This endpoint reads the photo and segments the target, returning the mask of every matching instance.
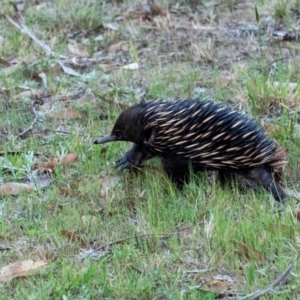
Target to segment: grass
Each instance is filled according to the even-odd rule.
[[[272,196],[258,186],[251,188],[239,178],[223,189],[212,173],[194,174],[191,181],[182,191],[178,191],[162,171],[157,160],[150,160],[138,174],[121,173],[111,165],[130,147],[125,143],[112,143],[101,147],[92,145],[95,138],[109,132],[122,109],[139,101],[144,96],[149,100],[163,98],[211,97],[250,115],[257,120],[277,124],[281,130],[270,133],[277,143],[289,150],[289,164],[283,176],[284,186],[298,190],[300,144],[298,119],[299,87],[292,91],[287,87],[290,82],[299,83],[298,43],[272,44],[262,32],[268,15],[290,28],[295,16],[286,8],[285,1],[256,2],[261,25],[256,23],[255,6],[251,4],[242,8],[235,2],[220,1],[220,5],[209,5],[206,1],[158,2],[161,7],[175,10],[168,22],[161,16],[150,23],[130,19],[119,21],[120,27],[116,31],[105,28],[106,23],[116,23],[116,16],[122,16],[139,2],[129,1],[100,4],[93,0],[61,1],[50,2],[40,9],[31,1],[21,13],[30,29],[57,53],[67,55],[69,42],[87,49],[88,53],[106,55],[105,63],[124,65],[138,61],[140,68],[134,71],[118,68],[106,73],[96,64],[75,71],[85,73],[83,77],[72,77],[53,67],[57,58],[43,55],[41,48],[4,18],[0,19],[1,59],[22,61],[26,64],[8,76],[0,68],[0,88],[7,88],[0,96],[0,139],[1,143],[0,178],[6,181],[21,181],[35,162],[49,162],[52,158],[75,152],[79,157],[73,164],[56,167],[55,181],[42,191],[0,199],[0,267],[13,262],[29,259],[41,259],[49,261],[49,267],[38,274],[15,279],[1,286],[1,299],[217,299],[218,295],[231,294],[243,295],[268,286],[291,262],[294,269],[287,282],[290,292],[281,294],[264,295],[261,299],[299,299],[299,223],[295,216],[297,205],[294,199],[287,199],[284,211],[278,216]],[[34,79],[33,74],[45,71],[48,88],[52,95],[50,112],[58,112],[66,108],[81,112],[81,119],[50,118],[37,98],[34,106],[41,116],[27,136],[22,138],[18,135],[33,121],[31,96],[18,98],[23,86],[35,89],[42,87],[42,83]],[[246,22],[262,27],[260,34],[248,35],[244,38],[231,35],[230,21],[234,23],[236,30],[248,30],[239,27],[241,9]],[[129,49],[110,54],[106,49],[122,40],[129,42]],[[209,41],[205,29],[210,35],[218,30],[218,24],[228,24],[226,31],[218,31],[218,39]],[[4,4],[2,13],[13,13],[10,4]],[[71,97],[81,89],[86,92],[79,99]],[[232,281],[215,279],[226,274]],[[102,246],[101,250],[88,255],[88,251]],[[192,29],[198,22],[202,26],[200,30]],[[199,18],[191,13],[198,8]],[[104,35],[101,41],[94,40],[98,35]],[[66,232],[74,233],[75,238],[69,238]],[[114,241],[112,247],[102,247]],[[288,6],[300,5],[297,1]],[[61,193],[66,188],[69,194]]]

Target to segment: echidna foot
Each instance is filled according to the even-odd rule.
[[[115,163],[116,168],[120,168],[121,171],[124,171],[126,169],[130,170],[136,167],[130,163],[127,158],[125,154],[124,156],[117,160]]]
[[[148,159],[153,157],[154,155],[150,152],[142,145],[133,144],[132,148],[122,157],[115,162],[117,168],[119,166],[122,171],[126,169],[131,170],[132,170],[140,166],[142,162]]]

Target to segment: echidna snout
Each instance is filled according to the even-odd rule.
[[[207,169],[218,170],[222,172],[239,174],[250,180],[260,182],[263,187],[272,193],[276,201],[283,201],[286,195],[279,184],[274,181],[273,173],[283,167],[286,163],[286,156],[284,151],[276,146],[274,142],[268,138],[264,131],[252,120],[228,107],[217,104],[211,101],[186,100],[182,101],[158,101],[138,104],[122,112],[116,122],[111,134],[95,141],[98,144],[114,141],[128,141],[133,142],[133,147],[122,157],[117,161],[117,165],[123,169],[130,169],[138,167],[142,162],[155,156],[160,157],[165,172],[179,187],[188,182],[190,166],[195,172]]]
[[[94,144],[101,144],[110,142],[115,141],[117,140],[115,136],[108,134],[110,135],[107,135],[103,137],[99,138],[94,141]]]

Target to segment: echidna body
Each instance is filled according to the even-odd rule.
[[[165,171],[170,178],[179,186],[188,181],[189,167],[196,171],[207,169],[212,169],[227,173],[234,173],[239,174],[253,181],[258,180],[262,186],[271,192],[277,201],[282,201],[286,196],[283,190],[273,179],[273,172],[283,167],[286,163],[284,151],[279,148],[268,138],[263,130],[252,120],[228,107],[220,105],[208,100],[203,101],[195,100],[186,100],[182,101],[158,101],[138,104],[122,112],[116,122],[111,134],[96,140],[96,145],[112,141],[129,141],[134,143],[133,147],[121,158],[117,161],[117,165],[124,169],[129,169],[137,167],[145,160],[155,156],[160,157]]]

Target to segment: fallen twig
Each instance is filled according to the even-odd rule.
[[[180,234],[180,232],[184,231],[192,227],[192,224],[189,228],[186,227],[174,232],[170,233],[166,233],[150,234],[144,234],[128,237],[111,242],[105,245],[99,247],[89,254],[90,255],[95,252],[97,252],[104,249],[109,248],[116,244],[121,244],[127,241],[134,239],[148,237],[152,237],[159,236],[163,238],[169,238],[175,235]]]
[[[24,130],[24,131],[19,134],[19,137],[23,138],[29,131],[31,131],[34,125],[37,121],[38,119],[38,115],[35,109],[33,102],[32,101],[32,105],[31,107],[33,115],[34,113],[34,118],[29,127]]]
[[[40,73],[39,72],[39,76],[42,80],[44,91],[43,103],[44,105],[47,101],[48,103],[48,100],[50,96],[49,90],[47,84],[46,76],[44,72]]]
[[[22,151],[0,151],[0,156],[5,156],[9,155],[16,156],[24,154],[24,152]],[[44,155],[42,153],[38,152],[34,152],[34,156],[38,156],[37,157]]]
[[[46,129],[35,131],[32,132],[33,136],[34,134],[47,133],[51,132],[57,134],[61,134],[70,135],[74,133],[72,132],[71,132],[60,130],[53,130],[46,128]],[[77,136],[84,136],[84,134],[76,133]],[[1,157],[1,153],[0,151],[0,155]]]
[[[26,33],[34,42],[42,48],[47,55],[55,55],[60,59],[58,63],[66,74],[79,77],[82,75],[69,67],[66,67],[61,60],[65,60],[68,58],[67,57],[63,55],[59,55],[52,51],[52,50],[47,44],[40,40],[32,33],[23,20],[23,19],[19,13],[18,14],[17,22],[14,21],[10,16],[6,16],[6,19],[17,28],[22,32]]]
[[[258,290],[254,292],[244,296],[240,297],[228,297],[223,299],[230,300],[245,300],[254,299],[252,300],[258,299],[266,294],[277,293],[275,294],[282,293],[289,291],[289,289],[285,290],[281,290],[279,289],[275,290],[276,287],[287,277],[290,272],[292,268],[292,265],[290,264],[287,269],[278,276],[275,281],[266,288],[261,290]]]
[[[29,29],[20,16],[19,15],[16,23],[10,16],[6,16],[6,19],[12,24],[20,30],[25,33],[37,44],[47,53],[45,54],[51,54],[52,52],[51,48],[46,44],[42,41],[37,38]]]

